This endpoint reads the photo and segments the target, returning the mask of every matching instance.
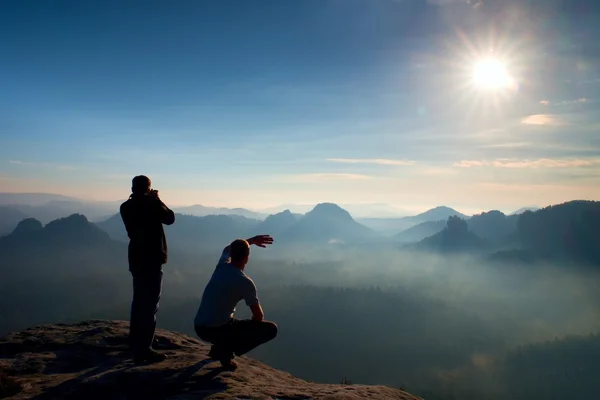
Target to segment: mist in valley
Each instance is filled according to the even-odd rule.
[[[593,235],[594,224],[560,224],[565,215],[575,221],[596,207],[598,203],[574,202],[514,217],[490,213],[471,217],[450,215],[444,229],[415,243],[398,242],[397,237],[360,226],[349,214],[333,204],[324,205],[290,222],[284,213],[266,221],[224,216],[196,217],[178,215],[176,223],[167,230],[170,258],[166,265],[157,326],[195,336],[192,322],[203,292],[223,248],[234,238],[274,232],[275,243],[267,249],[253,248],[246,272],[255,281],[266,318],[279,324],[279,336],[248,355],[300,377],[317,382],[381,384],[405,388],[428,399],[548,399],[546,392],[527,382],[548,381],[553,393],[564,394],[578,384],[578,395],[585,396],[598,388],[590,376],[598,372],[598,367],[588,361],[597,357],[600,326],[600,272],[588,247],[573,246],[561,239],[560,226],[575,227],[574,235]],[[95,224],[76,214],[43,225],[33,220],[23,220],[10,235],[0,238],[3,280],[0,284],[0,334],[43,323],[73,322],[85,319],[128,319],[132,288],[127,262],[127,243],[122,224],[115,216]],[[551,222],[558,232],[543,237],[544,242],[534,242],[527,235]],[[236,314],[238,318],[250,317],[249,310],[240,302]]]

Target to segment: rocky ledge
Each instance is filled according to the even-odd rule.
[[[239,368],[233,372],[223,370],[218,363],[207,358],[209,346],[198,340],[184,335],[159,329],[156,336],[159,351],[167,352],[168,360],[159,363],[146,365],[135,365],[130,358],[127,346],[128,322],[92,320],[73,324],[60,324],[36,326],[21,332],[10,334],[0,339],[0,398],[23,399],[176,399],[382,399],[418,400],[404,391],[382,386],[322,384],[308,382],[247,357],[236,358]]]

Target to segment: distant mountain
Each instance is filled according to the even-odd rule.
[[[507,215],[513,216],[511,215],[518,215],[522,214],[527,211],[537,211],[541,209],[538,207],[523,207]]]
[[[49,198],[55,195],[44,195],[39,198],[26,196],[4,196],[8,200],[16,200],[23,199],[24,203],[10,203],[4,206],[13,210],[16,210],[28,217],[36,218],[45,224],[56,219],[65,217],[74,214],[80,214],[85,215],[90,221],[97,221],[115,213],[119,209],[120,201],[108,202],[90,202],[68,198],[60,198],[49,200],[42,204],[37,204],[35,201]]]
[[[70,197],[56,194],[44,193],[8,193],[0,192],[0,205],[11,205],[18,204],[35,207],[43,205],[51,201],[78,201],[80,200]]]
[[[285,210],[279,213],[270,215],[257,227],[257,231],[264,232],[277,237],[284,233],[288,230],[302,218],[305,216],[303,214],[299,214],[293,213],[289,210]]]
[[[472,252],[477,252],[487,250],[486,242],[469,230],[466,221],[456,216],[452,216],[448,218],[446,227],[441,231],[432,236],[426,238],[416,244],[410,246],[412,249],[445,253]]]
[[[391,205],[384,203],[343,203],[338,205],[349,212],[354,219],[363,218],[397,218],[406,216],[408,213]],[[284,204],[278,206],[261,209],[260,212],[270,214],[275,214],[285,210],[289,210],[294,213],[306,213],[313,209],[317,204]]]
[[[417,242],[422,240],[439,232],[445,228],[447,223],[446,220],[442,220],[438,221],[429,221],[423,222],[408,229],[394,236],[394,241],[400,243],[406,243]]]
[[[31,237],[39,232],[43,231],[43,226],[41,222],[33,218],[26,218],[19,222],[11,234],[14,238],[15,236],[20,237],[26,237],[31,235]]]
[[[128,271],[127,256],[127,245],[110,239],[107,234],[90,222],[84,216],[75,214],[49,223],[44,227],[40,221],[30,218],[21,221],[10,235],[0,239],[0,332],[10,327],[23,326],[68,318],[75,313],[88,312],[110,306],[131,297],[131,277]]]
[[[267,213],[263,213],[241,208],[208,207],[201,205],[194,205],[190,206],[173,208],[174,211],[183,214],[191,215],[196,216],[219,215],[235,215],[242,216],[247,218],[256,219],[265,219],[268,215]]]
[[[286,230],[282,236],[286,241],[323,243],[340,243],[353,242],[371,237],[373,232],[368,228],[361,224],[355,221],[349,213],[338,205],[331,203],[321,203],[316,206]]]
[[[1,239],[3,244],[17,244],[38,245],[59,244],[68,246],[87,245],[93,245],[104,242],[110,241],[109,235],[91,222],[84,216],[79,214],[74,214],[70,216],[52,221],[42,228],[41,222],[32,218],[25,219],[20,222],[11,234]]]
[[[534,212],[527,211],[520,216],[518,222],[518,234],[524,250],[537,257],[556,260],[572,260],[582,263],[600,266],[600,201],[586,201],[580,200],[547,207]]]
[[[283,204],[275,206],[265,208],[258,210],[262,213],[265,213],[271,215],[279,213],[283,211],[288,210],[293,213],[304,214],[308,212],[313,209],[316,204]]]
[[[421,223],[425,222],[434,221],[446,220],[451,216],[457,216],[463,219],[468,219],[469,217],[451,208],[444,206],[440,206],[426,211],[418,215],[398,218],[358,218],[357,221],[366,226],[376,231],[390,236],[395,235]]]
[[[526,211],[518,215],[506,215],[500,211],[494,210],[476,215],[467,220],[454,216],[449,218],[446,226],[442,231],[424,239],[417,243],[404,246],[403,248],[446,253],[451,252],[486,252],[488,260],[511,264],[519,263],[552,262],[567,267],[572,265],[583,266],[600,266],[600,201],[577,200],[551,206],[535,211]]]
[[[8,273],[12,279],[30,279],[34,270],[36,274],[36,279],[42,277],[52,277],[60,271],[60,275],[85,273],[90,271],[91,266],[98,265],[102,270],[115,268],[115,256],[126,261],[126,246],[113,241],[109,238],[108,234],[90,222],[83,215],[76,214],[53,221],[44,226],[37,220],[30,218],[21,221],[10,235],[0,238],[0,252],[2,259],[0,266],[0,273]]]
[[[355,219],[360,218],[396,218],[408,215],[404,211],[385,203],[371,203],[355,204],[349,203],[351,204],[340,204],[338,205],[348,211]]]
[[[214,250],[214,246],[223,246],[227,243],[237,238],[245,238],[258,234],[270,234],[274,236],[277,243],[303,242],[319,243],[355,241],[367,238],[372,234],[371,230],[355,221],[347,211],[332,203],[324,203],[316,206],[310,211],[304,215],[292,213],[288,210],[268,217],[263,221],[235,215],[210,215],[199,217],[188,215],[176,214],[176,220],[173,225],[164,227],[170,247],[203,248],[210,248]],[[107,220],[97,223],[99,227],[109,234],[112,239],[123,241],[128,240],[121,216],[117,214]]]
[[[468,221],[469,230],[478,236],[484,239],[498,244],[512,240],[516,238],[519,215],[513,215],[507,216],[503,213],[496,210],[490,211],[472,216]]]
[[[457,216],[462,219],[468,219],[468,216],[457,211],[449,207],[443,206],[439,206],[412,217],[406,217],[417,221],[422,222],[429,221],[446,220],[452,216]]]
[[[0,206],[0,237],[8,234],[13,231],[13,230],[21,220],[25,219],[29,216],[21,210],[12,207],[4,206]]]

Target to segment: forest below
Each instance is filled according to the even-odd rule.
[[[518,223],[538,240],[512,250],[520,254],[527,251],[539,258],[532,262],[495,249],[493,254],[476,251],[448,251],[448,246],[458,244],[462,224],[453,218],[435,240],[445,246],[418,248],[381,245],[377,247],[309,243],[253,250],[247,273],[255,280],[267,319],[275,321],[280,329],[276,340],[251,352],[250,356],[305,379],[318,382],[380,384],[405,388],[430,400],[471,399],[588,399],[599,392],[600,322],[600,270],[594,263],[594,226],[564,207],[527,214]],[[41,227],[32,222],[22,224],[16,232],[0,240],[3,280],[0,284],[0,335],[41,323],[69,322],[92,318],[128,320],[132,281],[127,268],[127,242],[116,240],[82,216],[72,216]],[[192,321],[203,290],[223,246],[178,246],[174,243],[168,264],[164,266],[165,275],[158,326],[194,336]],[[242,303],[236,312],[239,319],[250,315]],[[546,233],[544,223],[556,229]],[[586,202],[582,214],[591,212]],[[439,242],[448,236],[452,242]]]

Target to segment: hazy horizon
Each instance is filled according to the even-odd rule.
[[[249,207],[242,204],[227,206],[217,204],[197,203],[180,203],[176,202],[167,204],[172,208],[179,209],[196,206],[200,206],[210,208],[221,208],[234,209],[239,208],[263,214],[272,214],[288,210],[295,213],[305,213],[309,211],[318,204],[325,203],[333,203],[345,209],[355,218],[398,218],[416,215],[438,207],[449,207],[465,215],[473,215],[494,210],[500,211],[508,215],[522,209],[531,208],[541,208],[554,204],[540,205],[524,205],[515,209],[495,209],[486,207],[466,209],[453,206],[442,202],[438,204],[423,206],[416,206],[411,208],[400,205],[381,203],[366,203],[362,202],[350,203],[336,203],[331,201],[323,200],[313,203],[292,203],[267,205],[261,208]],[[61,193],[48,193],[32,191],[30,192],[12,192],[2,191],[0,194],[19,195],[42,195],[59,196],[84,202],[95,203],[119,203],[126,200],[129,194],[124,195],[120,198],[116,198],[105,200],[100,200],[89,197],[82,197]],[[577,200],[591,200],[589,199],[571,199],[568,201]],[[0,205],[12,205],[8,202]],[[161,192],[161,198],[165,198]],[[20,204],[16,201],[15,205]]]

